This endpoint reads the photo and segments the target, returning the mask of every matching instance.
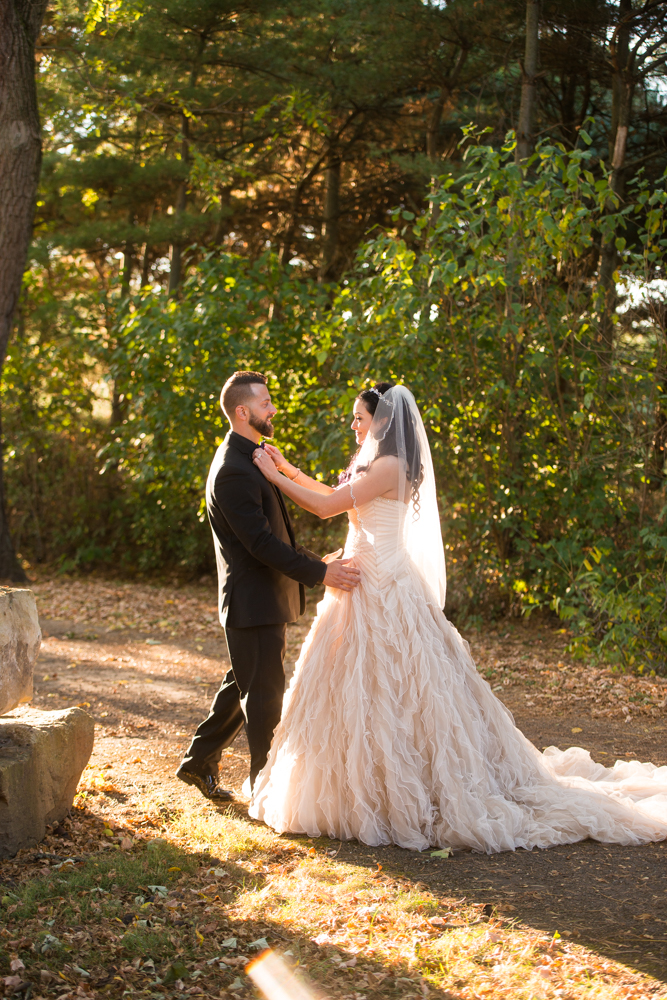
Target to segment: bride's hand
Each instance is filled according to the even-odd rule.
[[[252,461],[258,467],[267,480],[274,483],[278,482],[280,475],[271,457],[267,455],[264,449],[258,448],[253,452]]]
[[[278,470],[282,471],[288,464],[279,449],[274,445],[269,444],[265,441],[263,450],[269,455]]]
[[[327,564],[333,562],[341,557],[343,553],[343,548],[339,548],[339,549],[322,557],[322,561]]]

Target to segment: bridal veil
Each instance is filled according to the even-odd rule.
[[[397,477],[397,494],[408,506],[407,517],[398,520],[396,544],[397,552],[406,551],[433,593],[438,606],[444,608],[446,592],[446,568],[434,472],[430,449],[424,425],[413,395],[405,386],[399,385],[389,389],[379,400],[368,435],[360,450],[352,472],[354,477],[365,472],[375,460],[383,455],[393,455],[398,458]]]

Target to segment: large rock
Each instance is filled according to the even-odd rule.
[[[0,857],[12,856],[20,849],[38,842],[44,837],[47,825],[63,820],[71,807],[78,782],[92,752],[94,737],[94,721],[88,714],[78,707],[59,711],[44,712],[32,709],[22,709],[13,717],[0,718]]]
[[[33,695],[33,670],[39,651],[41,640],[41,635],[34,596],[30,590],[14,589],[0,586],[0,716],[21,704],[29,702]]]

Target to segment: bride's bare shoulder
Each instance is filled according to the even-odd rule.
[[[379,471],[392,471],[398,468],[399,461],[396,456],[388,455],[378,456],[373,462],[372,469]]]

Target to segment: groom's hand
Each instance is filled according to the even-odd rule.
[[[346,591],[350,591],[360,583],[360,572],[356,567],[352,566],[350,559],[336,559],[341,550],[336,553],[333,553],[323,559],[327,564],[327,570],[323,581],[325,586]]]

